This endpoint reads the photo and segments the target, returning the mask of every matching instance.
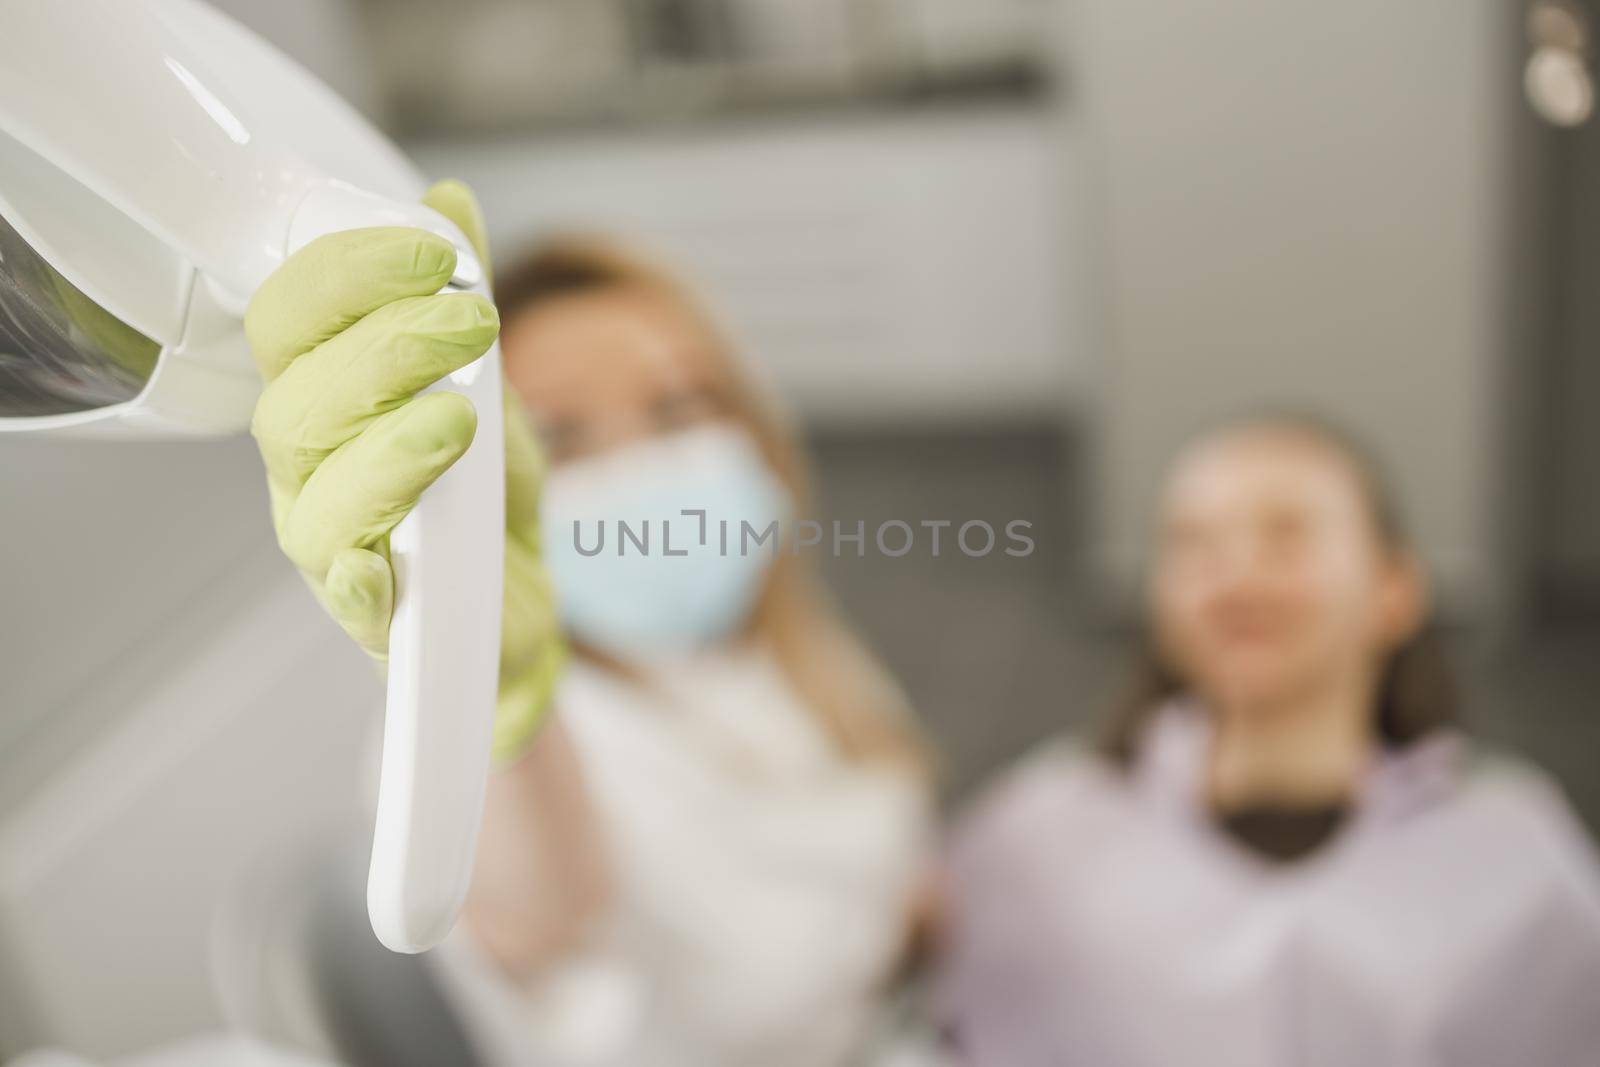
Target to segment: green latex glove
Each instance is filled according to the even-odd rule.
[[[418,391],[482,355],[498,335],[499,319],[491,303],[474,293],[441,293],[457,262],[451,243],[420,229],[380,227],[329,234],[297,251],[263,283],[246,310],[245,331],[265,384],[251,426],[265,464],[277,539],[329,613],[363,649],[380,661],[386,658],[395,583],[388,548],[390,530],[415,506],[422,492],[465,452],[476,432],[476,414],[467,398],[449,391],[417,396]],[[542,565],[536,502],[544,462],[510,386],[506,387],[506,555],[499,698],[494,737],[495,758],[504,764],[526,749],[547,706],[564,654],[550,585]],[[430,189],[423,202],[451,219],[472,241],[487,266],[483,219],[469,190],[459,182],[442,182]]]

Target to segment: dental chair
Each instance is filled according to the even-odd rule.
[[[366,914],[365,891],[368,840],[361,834],[342,835],[308,849],[301,848],[262,865],[219,917],[213,941],[213,972],[229,1025],[272,1043],[315,1053],[348,1067],[480,1067],[482,1062],[437,985],[423,957],[390,953],[374,937]]]
[[[482,1067],[483,1059],[473,1047],[424,957],[395,954],[381,946],[371,931],[364,902],[369,831],[349,829],[309,848],[302,842],[286,854],[268,854],[218,920],[213,941],[213,973],[229,1026],[278,1046],[309,1052],[348,1067]],[[881,1067],[955,1067],[927,1015],[925,983],[911,982],[895,997],[861,1062]]]

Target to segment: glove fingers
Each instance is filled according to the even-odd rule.
[[[491,303],[470,293],[451,293],[398,300],[386,305],[297,360],[263,391],[251,425],[272,480],[283,486],[297,489],[329,454],[360,433],[378,417],[400,407],[419,390],[478,358],[492,343],[498,331],[498,318]]]
[[[264,282],[252,298],[244,318],[245,331],[263,378],[269,382],[278,377],[291,362],[378,308],[400,298],[433,294],[446,285],[456,266],[456,251],[448,240],[419,229],[404,227],[372,227],[339,232],[320,237],[294,253]]]
[[[285,519],[279,540],[284,550],[301,570],[321,582],[336,556],[345,549],[374,547],[415,505],[419,496],[466,451],[476,431],[477,416],[469,400],[457,393],[426,394],[375,420],[367,429],[329,456],[308,480]]]
[[[552,702],[552,696],[566,659],[566,648],[559,640],[552,640],[541,647],[537,661],[521,674],[510,678],[502,675],[492,736],[492,758],[496,766],[504,767],[514,762],[527,751]]]
[[[517,537],[508,535],[506,543],[504,591],[502,619],[501,664],[502,676],[519,673],[535,660],[539,649],[560,639],[551,584],[540,560],[538,550]]]
[[[539,494],[545,478],[546,466],[543,454],[514,388],[506,381],[503,391],[506,491],[506,519],[508,529],[537,532]]]
[[[323,585],[321,598],[326,608],[348,635],[370,654],[380,658],[386,656],[388,632],[394,601],[394,582],[391,564],[382,556],[367,549],[349,548],[335,554]]]
[[[507,525],[512,530],[536,529],[538,494],[544,480],[545,464],[542,452],[527,420],[516,391],[507,383],[503,389],[506,443]],[[472,243],[479,258],[488,269],[489,247],[485,222],[477,199],[466,184],[456,179],[446,179],[434,184],[421,199],[424,204],[443,215],[459,227]]]

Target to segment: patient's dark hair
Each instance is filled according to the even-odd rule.
[[[1391,653],[1382,671],[1373,710],[1375,729],[1380,742],[1391,749],[1404,747],[1436,730],[1460,725],[1459,703],[1453,674],[1435,633],[1425,624],[1412,638]],[[1300,413],[1274,413],[1233,420],[1220,427],[1223,432],[1248,429],[1284,430],[1314,441],[1334,453],[1353,473],[1378,539],[1389,552],[1410,552],[1411,542],[1388,478],[1374,455],[1348,432],[1318,416]],[[1152,634],[1145,632],[1132,681],[1106,721],[1097,743],[1101,753],[1123,767],[1132,764],[1144,729],[1163,703],[1188,691],[1188,683],[1163,656]]]
[[[572,295],[622,285],[627,279],[626,269],[612,250],[602,248],[598,243],[572,238],[557,238],[519,260],[495,282],[496,304],[503,317],[508,318],[515,311],[545,302],[554,297]]]

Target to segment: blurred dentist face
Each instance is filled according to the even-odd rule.
[[[640,287],[620,285],[558,297],[513,315],[503,330],[502,343],[507,375],[535,421],[552,465],[592,456],[628,443],[730,418],[733,413],[728,391],[717,372],[717,341],[694,314],[666,295]]]
[[[508,376],[535,420],[553,466],[542,493],[544,552],[565,628],[587,649],[619,662],[642,664],[680,656],[741,634],[765,586],[774,552],[742,549],[741,529],[763,530],[789,516],[788,490],[772,472],[755,438],[737,416],[723,352],[697,315],[666,293],[620,285],[556,297],[512,316],[502,339]],[[655,550],[624,551],[623,525],[650,542],[655,530]],[[603,541],[608,523],[614,540]]]
[[[1201,443],[1180,458],[1164,496],[1151,598],[1158,639],[1171,662],[1198,694],[1212,704],[1236,710],[1278,706],[1353,680],[1372,685],[1380,658],[1415,627],[1420,611],[1420,590],[1413,567],[1382,543],[1357,473],[1335,449],[1311,435],[1278,427],[1228,432]]]

